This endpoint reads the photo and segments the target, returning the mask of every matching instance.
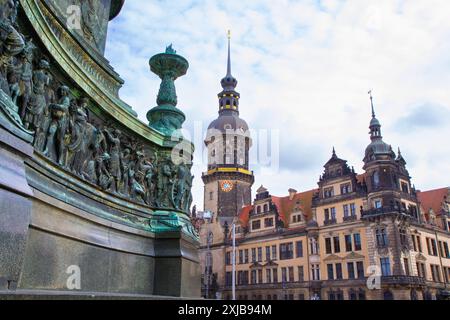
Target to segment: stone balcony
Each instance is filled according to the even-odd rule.
[[[330,219],[324,220],[324,225],[327,226],[337,224],[337,220],[334,218],[335,219]]]

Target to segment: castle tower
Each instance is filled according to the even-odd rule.
[[[372,265],[380,265],[383,276],[408,276],[414,272],[416,267],[415,255],[411,253],[412,245],[408,227],[412,221],[419,221],[418,204],[415,190],[411,185],[410,177],[405,167],[406,162],[400,152],[396,156],[391,146],[383,141],[381,133],[381,122],[376,118],[371,91],[370,93],[372,112],[372,118],[369,125],[371,143],[366,147],[364,160],[365,182],[367,189],[367,203],[362,218],[370,225],[368,237],[373,237],[368,249]],[[397,294],[404,289],[399,289]]]
[[[247,123],[239,117],[239,104],[240,94],[236,91],[237,81],[231,72],[231,60],[230,35],[228,35],[228,49],[227,74],[221,81],[222,91],[218,94],[219,102],[219,117],[209,125],[205,142],[208,152],[208,171],[203,174],[202,178],[205,185],[204,190],[204,210],[212,212],[216,218],[232,218],[237,215],[243,206],[251,203],[251,188],[254,181],[253,173],[249,169],[249,150],[252,143]]]

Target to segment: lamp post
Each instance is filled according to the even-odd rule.
[[[236,274],[235,276],[236,270],[236,242],[235,235],[236,237],[235,230],[236,226],[234,222],[233,221],[232,228],[232,299],[233,301],[236,300]]]
[[[205,277],[206,283],[205,293],[206,299],[209,299],[209,289],[210,284],[211,264],[211,254],[210,247],[213,237],[213,235],[211,231],[209,231],[209,227],[208,225],[207,244],[207,248],[206,267],[206,273]]]

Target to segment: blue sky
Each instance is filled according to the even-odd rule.
[[[187,115],[186,128],[191,131],[200,121],[204,129],[217,116],[218,106],[217,93],[221,92],[220,79],[226,74],[226,30],[232,29],[232,73],[239,81],[237,89],[241,94],[240,114],[254,130],[264,129],[279,133],[280,170],[257,168],[255,186],[264,185],[275,195],[286,195],[289,187],[301,191],[316,187],[318,179],[334,145],[339,156],[345,159],[360,173],[365,149],[369,142],[370,103],[367,93],[372,88],[377,115],[382,124],[383,139],[396,150],[399,145],[416,188],[421,190],[449,186],[450,152],[449,143],[450,129],[450,0],[360,0],[348,1],[338,0],[216,1],[210,0],[144,1],[127,0],[121,13],[109,26],[106,56],[126,82],[120,92],[121,98],[130,104],[144,123],[146,112],[154,106],[160,81],[148,68],[150,56],[163,51],[169,43],[191,63],[188,74],[176,81],[179,106]],[[197,159],[195,168],[194,201],[201,209],[203,202],[203,186],[200,176],[206,165]],[[200,141],[195,141],[197,148],[204,148]]]

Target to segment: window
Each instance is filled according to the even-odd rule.
[[[213,200],[213,192],[210,192],[209,195],[209,200]]]
[[[337,280],[341,280],[343,278],[342,273],[342,264],[340,263],[336,263],[335,267],[336,269],[336,278]]]
[[[289,243],[280,244],[280,260],[285,260],[294,258],[293,257],[293,243],[291,242]]]
[[[345,194],[353,192],[352,191],[351,184],[349,183],[345,183],[347,184],[343,184],[340,186],[341,192],[341,194]]]
[[[312,280],[318,281],[319,279],[320,281],[320,268],[318,264],[314,264],[311,266]]]
[[[408,245],[407,238],[406,230],[405,229],[401,229],[399,230],[400,238],[400,243],[402,246],[406,246]]]
[[[249,250],[247,249],[245,249],[244,263],[247,263],[245,264],[249,263]]]
[[[304,280],[304,267],[302,266],[298,266],[298,280],[299,282],[303,282]]]
[[[272,283],[272,270],[270,269],[266,269],[266,283]]]
[[[299,294],[299,300],[305,300],[305,295],[303,294]]]
[[[340,253],[340,240],[339,236],[337,236],[333,238],[334,248],[334,252],[336,253]]]
[[[331,214],[331,218],[332,220],[336,220],[336,211],[335,207],[332,207],[330,210]]]
[[[273,220],[273,218],[265,218],[264,220],[264,224],[266,228],[268,227],[272,227],[274,225]]]
[[[324,209],[324,213],[325,221],[326,221],[330,220],[329,209]]]
[[[301,241],[297,241],[296,244],[296,257],[298,258],[303,257],[303,242]]]
[[[257,280],[256,276],[257,274],[256,275],[256,270],[252,270],[251,273],[251,284],[256,284]]]
[[[325,241],[325,248],[326,254],[331,254],[332,252],[331,238],[326,238]]]
[[[255,220],[257,221],[253,221],[252,224],[252,230],[257,230],[261,228],[261,220]]]
[[[415,235],[411,235],[411,238],[413,246],[413,251],[416,251],[417,252],[416,238]]]
[[[237,263],[242,264],[243,264],[243,254],[244,256],[243,250],[239,250],[239,262]]]
[[[268,208],[268,204],[264,204],[264,212],[268,212],[269,211]]]
[[[347,265],[348,278],[351,279],[355,279],[355,274],[354,263],[352,262],[348,262]]]
[[[391,275],[390,262],[389,258],[385,257],[386,258],[381,258],[380,260],[382,275],[385,276],[389,276]]]
[[[271,257],[270,259],[270,246],[266,246],[265,248],[266,254],[266,261],[270,261]]]
[[[356,214],[356,210],[355,203],[351,203],[350,206],[350,208],[351,216],[355,216]]]
[[[440,241],[438,242],[439,246],[438,244],[439,252],[439,254],[442,258],[444,255],[443,250],[443,246],[442,241]]]
[[[352,236],[350,235],[345,235],[345,242],[346,252],[351,252],[352,250]]]
[[[278,269],[276,268],[275,267],[272,271],[273,277],[273,282],[276,283],[278,282],[278,271],[277,273]]]
[[[272,260],[277,260],[277,247],[276,245],[272,245]]]
[[[350,289],[349,292],[349,300],[357,300],[357,295],[355,290],[354,289]]]
[[[375,209],[379,209],[382,208],[382,203],[381,199],[376,199],[378,200],[374,200],[374,207]]]
[[[402,192],[407,193],[409,193],[408,183],[404,182],[401,182],[401,186]]]
[[[282,273],[282,283],[283,283],[287,282],[287,269],[286,267],[282,267],[281,269]]]
[[[418,275],[419,277],[426,278],[426,265],[424,263],[418,262],[417,261],[416,265],[418,273]]]
[[[355,233],[353,236],[354,239],[355,251],[360,251],[361,249],[361,237],[359,233]]]
[[[258,250],[258,262],[261,262],[262,260],[262,247],[259,247]]]
[[[226,286],[231,286],[232,284],[232,272],[226,272],[226,275],[225,280]]]
[[[379,172],[377,171],[375,171],[372,176],[373,187],[376,188],[378,188],[380,184]]]
[[[435,282],[441,282],[440,269],[438,265],[431,265],[432,279]]]
[[[419,235],[415,237],[417,237],[417,243],[418,251],[422,253],[422,247],[421,238]]]
[[[388,244],[388,242],[386,230],[385,228],[380,228],[376,230],[376,236],[377,246],[380,247],[386,247]]]
[[[324,198],[329,198],[334,196],[334,191],[333,187],[327,187],[329,188],[325,188],[324,191]]]
[[[252,263],[256,262],[256,248],[252,248],[251,251],[252,249]]]
[[[225,260],[225,264],[227,265],[231,265],[231,252],[226,252]]]
[[[360,300],[366,300],[366,294],[364,289],[360,288],[358,294],[359,301]]]
[[[349,215],[349,206],[350,205],[346,204],[344,206],[343,204],[344,217],[348,217]]]
[[[333,264],[327,264],[327,268],[328,280],[334,280],[334,277]]]
[[[434,239],[430,239],[432,252],[432,255],[437,256],[438,256],[437,249],[436,240]]]
[[[260,269],[258,271],[258,283],[263,283],[263,271],[264,270]]]
[[[317,241],[318,240],[314,238],[310,238],[310,246],[311,254],[315,255],[318,254],[319,254],[319,249]]]
[[[289,273],[288,274],[289,276],[288,281],[293,282],[294,280],[294,269],[293,267],[289,267],[288,269]]]
[[[446,258],[450,258],[450,254],[449,247],[447,242],[445,242],[443,243],[444,247],[444,257]]]
[[[409,260],[406,258],[403,259],[404,265],[405,275],[408,276],[410,276],[410,271]]]
[[[357,275],[359,279],[365,278],[364,277],[364,263],[362,261],[358,261],[357,263],[356,261],[357,271]]]

